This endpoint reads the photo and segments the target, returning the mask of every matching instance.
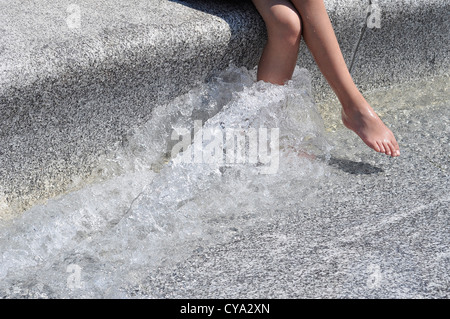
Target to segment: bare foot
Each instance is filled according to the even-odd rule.
[[[348,107],[342,110],[342,120],[345,126],[356,133],[365,143],[367,145],[376,151],[394,157],[400,156],[399,146],[392,132],[382,121],[367,102],[365,101],[356,107]]]

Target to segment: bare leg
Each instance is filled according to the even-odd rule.
[[[330,21],[323,2],[319,0],[291,0],[301,18],[303,28],[302,35],[319,68],[337,96],[342,106],[342,119],[345,126],[353,131],[370,147],[377,151],[393,156],[400,155],[399,147],[393,134],[384,124],[364,98],[355,85],[348,70],[341,52]],[[253,0],[254,3],[267,25],[269,41],[263,53],[264,61],[260,63],[259,67],[266,68],[270,71],[262,70],[259,79],[274,83],[280,83],[280,78],[271,77],[271,69],[276,62],[270,63],[266,60],[285,61],[286,68],[291,65],[290,60],[285,60],[270,46],[269,42],[275,43],[277,34],[270,31],[279,20],[271,18],[270,13],[274,11],[275,2],[279,6],[283,5],[292,10],[291,6],[284,1],[266,0]],[[284,54],[288,51],[294,51],[289,47],[284,47]]]
[[[291,79],[295,66],[297,61],[301,36],[301,23],[299,14],[292,3],[288,0],[253,0],[254,4],[264,20],[267,28],[268,40],[259,62],[257,78],[266,82],[283,85],[287,81]]]

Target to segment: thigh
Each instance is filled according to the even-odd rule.
[[[291,1],[287,0],[252,0],[256,8],[262,17],[266,24],[269,29],[271,26],[290,25],[300,23],[300,16],[297,10]]]

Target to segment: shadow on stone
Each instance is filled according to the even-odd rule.
[[[267,38],[266,28],[263,20],[257,11],[251,0],[229,0],[225,1],[217,0],[168,0],[171,2],[176,3],[201,12],[218,17],[227,23],[230,29],[230,38],[226,52],[229,52],[217,67],[219,71],[233,62],[248,68],[253,68],[258,62]],[[250,48],[242,51],[247,55],[236,55],[236,48]]]
[[[168,0],[171,2],[186,6],[192,9],[198,10],[208,14],[214,15],[224,20],[233,28],[239,21],[236,16],[236,11],[254,11],[257,16],[259,16],[251,0],[237,1],[239,0],[229,0],[225,1],[221,0]],[[260,18],[262,24],[263,23],[262,18]]]
[[[331,166],[337,168],[347,173],[355,175],[369,175],[376,174],[384,172],[383,169],[364,162],[356,162],[351,160],[333,157],[331,157],[327,163]]]

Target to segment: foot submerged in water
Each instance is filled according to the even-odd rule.
[[[354,107],[342,109],[342,120],[344,125],[349,129],[355,132],[365,143],[367,145],[376,151],[394,157],[400,156],[399,146],[392,132],[382,121],[367,102],[363,102],[359,107]]]

